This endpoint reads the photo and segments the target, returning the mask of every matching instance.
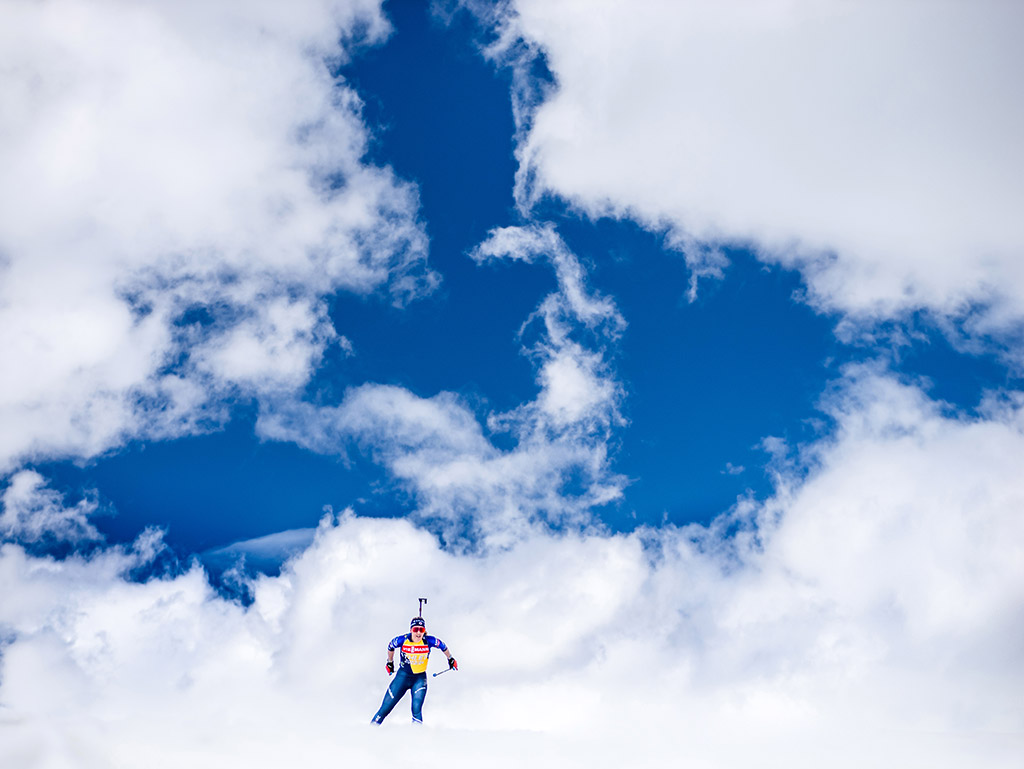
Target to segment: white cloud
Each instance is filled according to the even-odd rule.
[[[612,334],[618,333],[626,325],[611,299],[593,293],[587,289],[584,271],[577,257],[572,253],[551,224],[517,227],[505,227],[492,230],[487,239],[470,253],[478,263],[504,258],[532,262],[539,258],[549,260],[556,272],[559,290],[548,302],[542,306],[546,318],[556,311],[592,328],[607,323]]]
[[[539,407],[557,424],[564,425],[577,422],[600,406],[613,401],[615,393],[614,385],[594,374],[594,369],[601,364],[600,356],[589,356],[581,349],[572,349],[568,354],[555,357],[545,362],[540,373],[540,379],[543,386]]]
[[[0,335],[0,416],[6,428],[0,446],[0,469],[29,456],[92,456],[133,436],[160,437],[192,431],[203,421],[221,419],[219,398],[228,389],[279,391],[304,384],[327,345],[339,340],[324,311],[323,298],[339,290],[367,292],[385,287],[400,304],[433,285],[436,277],[425,269],[426,238],[417,217],[417,192],[389,171],[363,162],[367,138],[356,93],[330,76],[330,65],[343,60],[354,46],[380,41],[389,31],[378,2],[305,1],[284,12],[273,2],[140,4],[113,0],[57,0],[47,3],[13,2],[0,9],[0,137]]]
[[[595,293],[588,288],[584,268],[551,224],[520,227],[496,228],[470,255],[480,263],[505,258],[530,261],[540,258],[548,260],[554,268],[558,282],[558,290],[547,297],[523,327],[522,334],[534,319],[543,320],[545,336],[529,352],[537,362],[541,389],[537,406],[559,428],[589,420],[593,416],[608,424],[617,420],[617,402],[622,392],[605,360],[603,347],[617,339],[625,328],[626,322],[611,299]],[[586,343],[598,348],[594,350],[575,340],[583,329],[597,332],[596,337],[586,339]]]
[[[311,546],[286,565],[280,576],[256,579],[253,605],[244,609],[213,594],[199,570],[136,585],[119,576],[146,559],[131,548],[60,560],[33,558],[11,544],[0,550],[1,624],[7,637],[0,682],[0,759],[30,769],[70,762],[78,766],[216,764],[241,758],[256,768],[298,758],[307,766],[335,765],[341,760],[374,767],[415,755],[432,764],[513,766],[531,756],[545,765],[612,766],[685,756],[693,766],[732,767],[773,761],[793,767],[1014,766],[1024,746],[1020,636],[1024,628],[1024,481],[1012,470],[1024,462],[1024,419],[1018,402],[994,403],[986,418],[952,418],[918,389],[879,372],[852,368],[827,407],[839,426],[833,438],[804,448],[800,471],[781,476],[778,495],[764,504],[742,506],[711,526],[638,530],[632,534],[525,532],[504,550],[462,555],[442,549],[431,535],[402,520],[325,517]],[[430,682],[426,730],[412,742],[404,703],[379,731],[366,724],[384,692],[383,645],[412,616],[421,595],[428,595],[427,620],[459,658],[461,671]]]
[[[1020,4],[991,0],[979,3],[751,1],[736,3],[512,0],[501,14],[480,11],[501,33],[490,54],[518,65],[514,97],[520,122],[518,199],[525,209],[547,193],[559,196],[589,215],[631,217],[657,230],[668,230],[670,242],[685,250],[696,274],[720,274],[724,261],[714,244],[751,244],[765,260],[801,268],[814,305],[872,322],[919,309],[960,318],[975,312],[976,334],[1017,331],[1024,316],[1024,226],[1018,213],[1024,205],[1024,150],[1018,138],[1024,129],[1024,103],[1016,83],[1024,58],[1014,32],[1024,20]],[[557,83],[543,87],[526,72],[533,57],[542,53]]]
[[[103,539],[102,535],[87,519],[96,512],[98,505],[94,499],[84,498],[72,507],[65,506],[62,495],[46,486],[45,478],[35,471],[24,470],[13,475],[8,481],[7,487],[0,498],[0,538],[27,543],[52,542],[67,542],[78,543]]]
[[[190,353],[198,369],[234,382],[247,384],[257,391],[279,389],[291,392],[306,382],[311,371],[317,368],[324,348],[338,336],[330,322],[323,302],[314,304],[308,300],[298,301],[284,297],[276,297],[247,311],[247,318],[234,324],[229,330],[209,340]]]

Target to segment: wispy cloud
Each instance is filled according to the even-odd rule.
[[[619,407],[623,392],[606,357],[606,348],[626,325],[612,301],[589,290],[579,261],[550,226],[496,229],[472,254],[479,261],[504,258],[548,261],[555,270],[559,288],[543,300],[524,328],[537,321],[542,327],[536,342],[525,349],[537,367],[538,397],[506,413],[492,413],[482,422],[466,402],[448,392],[425,398],[395,386],[370,384],[351,389],[336,408],[290,403],[264,410],[257,427],[263,438],[292,441],[319,452],[344,454],[346,445],[353,442],[368,451],[414,493],[419,517],[441,521],[450,538],[489,548],[507,546],[538,524],[592,524],[594,508],[620,498],[625,479],[611,471],[608,444],[612,428],[622,424]],[[496,436],[509,435],[516,445],[507,451],[497,447]]]
[[[0,499],[0,539],[32,544],[67,542],[78,544],[85,542],[103,540],[102,534],[89,522],[89,517],[96,512],[99,503],[88,497],[69,507],[65,505],[63,495],[48,487],[42,475],[32,470],[24,470],[15,474],[9,479]]]
[[[207,551],[202,554],[203,563],[229,570],[234,569],[239,578],[248,568],[260,571],[272,571],[290,558],[309,547],[313,541],[316,531],[310,527],[277,532],[264,536],[235,542],[227,546]]]

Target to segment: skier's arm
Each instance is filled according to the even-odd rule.
[[[393,660],[394,660],[394,650],[399,647],[404,639],[404,636],[398,636],[390,641],[388,645],[386,668],[389,675],[394,673],[395,668]]]
[[[458,669],[458,664],[452,655],[446,644],[439,638],[434,637],[429,637],[428,644],[429,644],[441,650],[446,656],[449,665],[449,669]]]
[[[458,669],[458,664],[454,657],[449,649],[445,646],[442,650],[446,656],[449,665],[449,669]]]

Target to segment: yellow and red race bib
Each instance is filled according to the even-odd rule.
[[[408,664],[413,673],[420,673],[426,671],[428,663],[430,648],[426,643],[414,643],[410,638],[403,642],[401,649],[402,657]]]

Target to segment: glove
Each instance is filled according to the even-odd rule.
[[[387,661],[386,666],[387,673],[390,675],[395,672],[395,667],[393,661]]]
[[[453,669],[457,671],[458,669],[458,665],[456,659],[452,657],[448,659],[449,669]]]

